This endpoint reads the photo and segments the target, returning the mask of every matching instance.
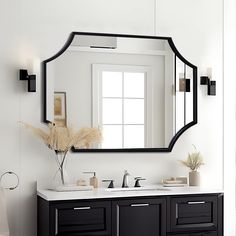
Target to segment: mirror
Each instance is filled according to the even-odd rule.
[[[107,152],[117,151],[122,152],[133,151],[145,152],[149,151],[162,152],[170,152],[179,136],[187,129],[197,123],[197,67],[193,65],[183,58],[175,47],[171,38],[165,37],[122,35],[73,32],[60,52],[42,63],[43,69],[44,91],[44,122],[54,122],[60,126],[73,125],[79,128],[86,127],[102,127],[103,142],[91,149],[73,151],[94,151]]]

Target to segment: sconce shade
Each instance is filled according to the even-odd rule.
[[[216,94],[216,81],[210,81],[209,85],[208,86],[208,95],[215,96]]]
[[[207,85],[207,95],[215,96],[216,94],[216,81],[209,80],[211,79],[207,76],[201,76],[200,79],[200,84],[203,85]]]
[[[28,85],[28,92],[36,92],[36,75],[31,75],[29,76]]]
[[[20,78],[18,79],[23,80],[28,80],[28,92],[36,92],[36,75],[29,75],[27,70],[25,69],[20,69],[19,76]]]

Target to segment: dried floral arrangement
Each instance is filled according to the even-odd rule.
[[[56,125],[52,123],[47,124],[48,130],[48,131],[43,130],[45,129],[38,128],[26,123],[21,122],[24,126],[27,129],[31,130],[31,131],[34,135],[42,140],[48,147],[56,152],[67,152],[73,147],[80,148],[78,149],[87,148],[91,148],[92,144],[101,142],[102,138],[101,130],[98,128],[82,128],[78,131],[76,131],[71,127],[61,127]]]
[[[188,156],[186,160],[181,160],[181,163],[192,170],[192,171],[196,171],[203,165],[204,165],[203,159],[201,153],[197,151],[196,147],[193,145],[194,149],[195,147],[195,152],[191,153],[192,154],[188,153]]]
[[[102,134],[100,128],[82,128],[78,131],[76,131],[71,127],[64,127],[58,126],[53,123],[48,123],[47,127],[48,131],[43,130],[45,129],[38,128],[23,122],[19,122],[24,125],[25,128],[30,130],[35,136],[39,138],[51,149],[56,152],[56,159],[58,166],[58,171],[60,171],[63,186],[65,183],[63,170],[66,159],[67,154],[69,150],[73,147],[80,149],[86,149],[91,148],[92,144],[100,143],[102,139]]]

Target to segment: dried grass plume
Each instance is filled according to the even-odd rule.
[[[71,127],[60,127],[52,123],[47,124],[48,130],[46,131],[43,129],[35,127],[29,124],[23,122],[19,122],[23,124],[25,128],[30,130],[34,135],[42,140],[48,147],[56,152],[67,152],[73,147],[79,148],[82,149],[87,148],[85,149],[91,148],[92,145],[101,142],[102,138],[102,134],[100,128],[82,128],[78,131],[76,131]]]
[[[181,160],[181,163],[192,170],[193,171],[197,171],[200,167],[200,166],[204,165],[203,159],[201,153],[197,151],[195,146],[193,145],[195,149],[195,152],[191,153],[192,154],[188,153],[188,156],[186,160]]]

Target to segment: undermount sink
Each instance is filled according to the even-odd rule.
[[[137,191],[170,191],[170,189],[162,187],[158,187],[152,186],[154,187],[138,187],[122,188],[109,188],[105,189],[105,191],[112,192],[122,192]]]

